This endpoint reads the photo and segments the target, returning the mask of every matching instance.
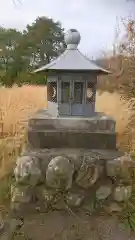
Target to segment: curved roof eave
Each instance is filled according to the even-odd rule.
[[[96,72],[99,74],[108,74],[112,73],[98,66],[86,57],[77,49],[73,50],[74,49],[66,49],[64,53],[54,60],[48,64],[37,69],[32,73],[45,72],[60,72],[64,71],[71,72]]]

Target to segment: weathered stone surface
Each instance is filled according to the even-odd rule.
[[[124,180],[120,186],[121,179],[127,178],[127,169],[131,174],[131,167],[133,163],[128,154],[123,157],[121,153],[116,151],[109,151],[101,150],[71,149],[67,148],[67,149],[31,149],[23,154],[23,155],[17,162],[15,170],[15,178],[17,185],[12,187],[11,202],[11,207],[14,211],[14,216],[22,216],[27,215],[27,210],[31,213],[36,212],[47,214],[49,212],[59,210],[64,212],[68,211],[72,214],[84,213],[88,216],[94,216],[94,214],[98,215],[98,213],[111,214],[121,214],[124,205],[119,203],[128,200],[132,193],[132,187],[128,181],[128,187]],[[119,181],[112,181],[117,179]]]
[[[39,165],[39,161],[37,157],[25,156],[23,156],[17,159],[17,161],[16,166],[14,172],[15,178],[17,183],[27,183],[28,185],[35,186],[41,178],[42,176],[41,171]]]
[[[49,189],[45,186],[41,186],[41,188],[40,186],[37,192],[38,195],[37,196],[39,201],[41,201],[45,205],[47,206],[48,204],[52,204],[52,205],[58,201],[61,196],[61,194],[57,191],[54,190],[56,189]]]
[[[104,206],[105,211],[109,214],[117,213],[121,213],[123,210],[121,206],[116,202],[110,202],[109,204]]]
[[[50,162],[47,169],[46,174],[46,184],[51,187],[57,189],[61,189],[66,190],[71,188],[72,184],[72,179],[74,171],[74,166],[72,162],[69,158],[61,156],[60,156],[53,158]]]
[[[97,200],[105,200],[106,199],[111,195],[112,191],[112,186],[108,186],[110,185],[106,186],[101,186],[96,192],[96,196]]]
[[[23,220],[11,218],[8,215],[8,218],[4,219],[4,225],[2,229],[0,229],[0,239],[3,240],[8,240],[15,239],[16,233],[19,229],[20,230],[23,224]]]
[[[58,156],[63,156],[72,159],[74,164],[75,170],[75,171],[79,169],[82,163],[84,157],[86,156],[90,157],[90,155],[93,159],[97,159],[97,162],[101,163],[101,161],[107,161],[115,159],[123,155],[124,154],[119,151],[104,150],[98,149],[93,149],[73,148],[61,148],[41,149],[37,148],[39,149],[27,149],[23,154],[24,156],[28,156],[40,159],[41,170],[45,173],[49,163],[50,162],[52,158],[54,158]]]
[[[48,203],[52,203],[54,200],[54,192],[51,191],[51,190],[44,188],[41,189],[43,190],[39,192],[41,193],[40,199],[44,201],[44,202],[48,204]]]
[[[4,227],[4,223],[5,225],[4,218],[1,212],[0,213],[0,232]]]
[[[18,186],[12,185],[11,188],[11,201],[12,203],[16,202],[21,203],[26,203],[30,202],[30,195],[28,186]]]
[[[57,130],[71,130],[69,131],[79,130],[93,132],[98,132],[99,130],[105,132],[115,132],[115,128],[116,122],[111,118],[102,113],[96,113],[94,117],[88,118],[82,117],[84,118],[65,118],[67,117],[61,118],[62,117],[57,118],[53,118],[49,115],[43,110],[41,110],[34,114],[33,118],[29,120],[28,128],[29,127],[35,130],[43,130],[45,131],[54,129]]]
[[[78,193],[69,193],[66,198],[66,202],[68,206],[73,207],[80,207],[84,199],[84,196]]]
[[[103,114],[96,113],[92,118],[81,118],[77,117],[71,118],[65,116],[64,118],[62,117],[55,118],[47,114],[47,112],[43,110],[34,115],[30,120],[28,126],[28,140],[30,144],[31,144],[33,148],[63,148],[67,147],[72,148],[103,149],[110,149],[116,150],[116,140],[115,125],[115,121],[106,116],[103,116]]]
[[[131,197],[132,191],[132,186],[117,186],[114,190],[113,196],[115,201],[120,202],[126,201]]]
[[[28,202],[29,204],[31,200],[31,196],[29,191],[29,187],[27,186],[18,186],[12,185],[11,188],[11,202],[10,207],[12,211],[15,215],[17,214],[18,216],[22,210],[24,205],[26,205],[27,207]]]
[[[115,133],[111,133],[109,134],[105,132],[106,133],[98,132],[91,132],[85,131],[87,132],[82,132],[82,130],[78,131],[63,131],[49,130],[42,132],[41,130],[37,130],[37,131],[29,129],[28,136],[29,143],[31,144],[32,148],[42,148],[40,149],[49,148],[67,148],[65,147],[71,148],[75,148],[96,149],[116,150],[116,135]]]
[[[132,160],[130,155],[125,153],[124,155],[118,158],[111,160],[107,161],[106,164],[106,168],[107,176],[111,177],[115,179],[118,178],[122,178],[123,180],[123,178],[127,180],[131,177],[130,175],[130,171],[132,164]]]
[[[76,183],[80,186],[84,188],[88,188],[95,184],[99,178],[100,177],[101,167],[97,161],[97,159],[96,159],[91,156],[85,156],[83,159],[80,169],[78,171],[76,179]]]
[[[91,198],[86,201],[88,202],[84,202],[84,204],[82,206],[82,210],[88,214],[88,215],[92,215],[95,211],[96,213],[95,203],[95,199],[96,198],[92,197]]]

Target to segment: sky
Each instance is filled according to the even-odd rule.
[[[126,18],[131,17],[135,19],[135,0],[66,0],[26,0],[0,0],[1,5],[0,10],[0,25],[4,27],[9,27],[16,28],[21,30],[25,28],[28,23],[32,23],[38,16],[45,16],[53,18],[55,21],[59,20],[66,31],[71,28],[76,28],[80,32],[81,36],[81,42],[79,48],[81,51],[89,56],[95,56],[103,51],[110,50],[114,41],[115,31],[118,21],[120,24],[121,32],[124,33],[124,28],[120,21],[121,17]]]

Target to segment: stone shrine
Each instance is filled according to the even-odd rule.
[[[47,89],[48,109],[35,114],[29,122],[28,137],[30,145],[35,148],[62,148],[66,147],[72,148],[105,149],[109,149],[116,150],[116,144],[115,121],[101,113],[96,113],[95,109],[97,76],[101,74],[108,74],[109,72],[97,66],[86,58],[77,48],[80,41],[80,34],[75,29],[71,29],[65,36],[65,41],[67,45],[67,49],[60,57],[49,64],[40,68],[35,71],[37,73],[43,70],[47,76]]]
[[[134,178],[134,163],[129,154],[118,151],[116,147],[116,142],[115,121],[103,113],[97,113],[95,109],[97,77],[102,74],[110,74],[106,70],[96,65],[84,56],[78,49],[78,45],[80,41],[80,35],[77,30],[71,29],[65,35],[65,40],[67,48],[62,55],[48,64],[35,70],[35,75],[42,71],[47,77],[47,91],[48,107],[35,113],[29,121],[28,128],[28,148],[17,160],[16,166],[14,171],[15,181],[11,189],[11,207],[14,215],[20,217],[32,213],[39,214],[44,213],[44,217],[52,215],[52,212],[57,212],[60,218],[62,211],[67,212],[66,221],[68,221],[70,215],[81,221],[84,216],[88,223],[97,216],[96,221],[102,216],[112,215],[111,219],[110,228],[115,228],[114,233],[105,233],[104,237],[94,237],[90,237],[87,230],[87,236],[80,238],[94,240],[104,239],[115,240],[126,240],[130,239],[126,231],[122,232],[118,225],[114,226],[118,219],[116,221],[116,215],[121,216],[125,208],[125,205],[132,195],[133,188],[131,183]],[[31,239],[36,239],[33,226],[31,234]],[[56,234],[51,239],[56,239]],[[97,229],[100,224],[96,223]],[[66,234],[67,238],[69,237],[69,233]],[[50,234],[46,239],[50,239]],[[53,228],[55,232],[55,223]],[[61,228],[60,232],[64,231]],[[82,226],[84,224],[78,223]],[[102,226],[100,230],[102,233]],[[56,217],[56,223],[58,222]],[[74,235],[73,239],[76,239]],[[60,239],[66,239],[61,237]]]

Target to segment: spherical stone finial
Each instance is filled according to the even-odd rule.
[[[75,29],[71,29],[68,31],[67,32],[65,35],[65,39],[64,37],[65,41],[66,45],[67,45],[67,49],[76,49],[79,43],[80,43],[81,37],[79,32]]]

